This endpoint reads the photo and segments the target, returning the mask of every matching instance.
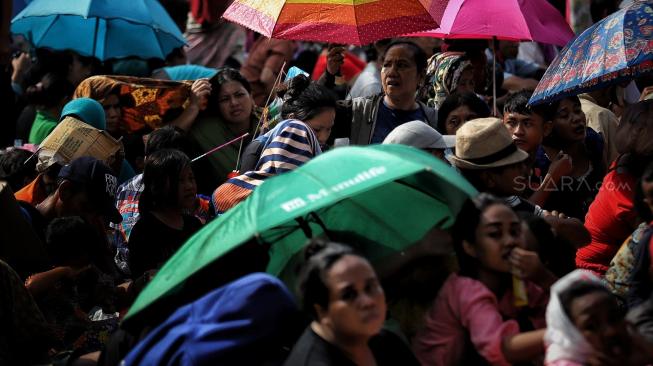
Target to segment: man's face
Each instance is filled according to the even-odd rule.
[[[528,114],[523,114],[515,112],[509,112],[504,114],[503,121],[505,126],[511,134],[513,140],[518,147],[528,153],[532,156],[536,153],[538,146],[542,144],[543,138],[551,132],[551,122],[544,122],[542,117],[534,113]]]

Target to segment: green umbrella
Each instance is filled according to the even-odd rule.
[[[269,179],[256,189],[246,200],[206,226],[192,237],[161,269],[139,296],[128,313],[126,319],[139,317],[144,310],[181,291],[189,278],[239,246],[254,239],[259,243],[269,245],[270,260],[267,269],[269,273],[282,277],[289,276],[307,238],[324,234],[333,239],[347,235],[358,238],[357,249],[374,262],[400,252],[418,241],[434,226],[445,228],[450,227],[465,200],[478,193],[463,177],[445,163],[420,150],[400,145],[377,145],[365,147],[342,147],[321,155],[295,170]]]

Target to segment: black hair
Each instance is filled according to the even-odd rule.
[[[545,122],[552,120],[550,113],[548,111],[550,109],[543,105],[531,106],[528,103],[532,95],[532,91],[526,90],[522,90],[517,92],[509,94],[507,97],[503,108],[504,114],[509,113],[517,113],[526,115],[538,114],[543,120]]]
[[[576,268],[575,261],[575,255],[576,251],[572,244],[561,238],[556,236],[550,224],[545,219],[530,212],[522,212],[517,212],[518,217],[526,224],[538,243],[537,252],[545,266],[560,278],[572,271]]]
[[[391,42],[385,49],[383,56],[383,60],[392,47],[398,47],[402,46],[411,49],[413,53],[413,59],[416,65],[417,73],[419,75],[426,72],[427,62],[427,58],[426,54],[423,49],[416,44],[409,41],[400,40]]]
[[[190,151],[190,143],[185,133],[181,128],[170,125],[165,126],[155,130],[149,134],[145,148],[145,156],[149,155],[163,149],[174,149],[179,150],[188,155]]]
[[[251,85],[243,75],[236,69],[230,67],[226,67],[219,70],[209,81],[211,85],[211,93],[209,97],[209,102],[206,110],[204,113],[211,115],[216,115],[221,117],[219,110],[219,96],[222,86],[232,81],[240,83],[249,94],[251,94]]]
[[[615,300],[616,304],[616,299],[606,287],[598,283],[592,282],[579,281],[579,282],[573,284],[559,294],[559,299],[563,310],[569,319],[574,323],[571,314],[571,307],[574,300],[580,297],[593,293],[598,292],[606,294]]]
[[[0,180],[6,180],[13,191],[15,192],[24,187],[27,180],[33,180],[36,176],[36,163],[38,159],[32,158],[32,153],[26,150],[14,148],[3,152],[0,155]]]
[[[633,130],[641,128],[653,129],[653,100],[643,100],[628,107],[621,118],[615,137],[617,149],[620,154],[628,154],[639,155],[643,152],[635,151],[634,136]],[[646,161],[646,159],[633,159],[631,168],[638,173],[634,175],[639,176],[646,165],[641,163]],[[637,167],[634,165],[640,165]]]
[[[481,193],[476,197],[466,201],[458,214],[452,229],[452,235],[454,248],[458,261],[460,275],[469,277],[476,278],[478,273],[478,260],[466,253],[463,246],[464,241],[472,244],[476,244],[476,231],[481,221],[481,217],[484,211],[489,207],[497,204],[509,207],[504,201],[490,194],[485,193]]]
[[[593,23],[596,23],[603,19],[604,17],[613,13],[618,10],[618,5],[616,0],[591,0],[590,3],[590,12]]]
[[[553,121],[556,117],[558,109],[562,101],[567,100],[580,104],[580,100],[578,96],[572,95],[561,99],[554,101],[549,104],[541,107],[545,114],[544,117],[546,121]],[[544,137],[542,144],[547,146],[558,147],[563,147],[564,142],[557,135],[553,129],[550,134]]]
[[[475,94],[471,92],[460,93],[454,92],[445,99],[438,110],[437,130],[442,134],[446,134],[446,119],[452,111],[462,106],[467,106],[470,110],[478,115],[478,118],[490,117],[490,110],[486,103]]]
[[[649,222],[653,221],[653,213],[650,209],[648,205],[644,201],[644,199],[647,198],[643,189],[642,185],[645,183],[649,183],[653,182],[653,161],[647,165],[642,174],[641,178],[635,188],[634,206],[635,210],[638,214],[640,219],[644,222]]]
[[[89,224],[79,216],[68,216],[54,219],[48,226],[46,232],[46,241],[48,253],[54,265],[64,265],[71,259],[86,255],[90,260],[100,253],[100,249],[103,242],[100,234],[93,225]]]
[[[236,69],[227,67],[219,70],[216,74],[210,81],[212,88],[212,94],[218,95],[220,90],[223,85],[231,81],[235,81],[240,83],[251,94],[251,85],[243,75]]]
[[[337,100],[336,95],[330,90],[323,86],[311,81],[306,75],[298,75],[289,81],[288,87],[283,97],[284,100],[281,111],[282,119],[294,118],[303,121],[309,120],[322,112],[327,108],[336,108]]]
[[[40,79],[40,85],[36,84],[28,87],[25,93],[26,98],[29,103],[46,108],[51,108],[57,106],[64,98],[72,96],[74,89],[73,85],[63,76],[57,73],[47,73]]]
[[[326,283],[326,276],[331,267],[339,260],[346,255],[354,255],[358,256],[353,249],[345,245],[328,241],[318,238],[312,238],[305,249],[304,254],[305,262],[300,272],[298,280],[298,292],[301,296],[303,309],[315,319],[317,319],[317,314],[314,305],[318,305],[325,309],[328,307],[329,299],[329,290]]]
[[[178,205],[178,196],[179,178],[183,169],[190,166],[190,159],[182,151],[171,149],[163,149],[146,156],[143,178],[144,189],[139,200],[139,211],[145,212],[157,209],[163,207],[173,207]]]

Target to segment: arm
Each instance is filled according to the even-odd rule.
[[[340,68],[344,62],[344,53],[345,51],[343,47],[333,47],[328,50],[327,57],[327,66],[325,71],[322,75],[318,80],[317,83],[323,85],[332,90],[335,86],[335,81],[336,75],[340,72]]]
[[[205,104],[208,97],[211,93],[211,85],[208,79],[198,79],[192,84],[188,107],[183,111],[181,115],[171,122],[171,124],[182,129],[182,130],[187,131],[191,128],[197,116],[202,109],[202,105]]]
[[[549,223],[557,235],[566,240],[577,249],[591,242],[591,236],[580,220],[573,218],[560,217],[557,215],[548,215],[543,218]]]
[[[521,333],[511,336],[505,337],[502,342],[502,351],[504,356],[508,362],[513,363],[531,361],[544,353],[544,339],[545,329],[538,330]]]
[[[48,271],[35,274],[29,277],[26,281],[25,286],[33,296],[37,297],[56,285],[56,283],[66,278],[72,278],[91,267],[89,266],[85,266],[77,269],[66,266],[56,267]]]

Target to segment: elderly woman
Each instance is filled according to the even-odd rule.
[[[381,78],[383,93],[370,98],[357,98],[343,103],[334,130],[334,137],[349,137],[352,144],[359,145],[365,145],[375,143],[381,143],[394,128],[406,122],[417,120],[422,121],[435,128],[437,123],[437,115],[435,110],[416,99],[417,93],[420,89],[425,76],[427,62],[425,52],[414,43],[406,41],[397,41],[389,44],[382,59]],[[330,52],[328,56],[327,71],[321,80],[328,86],[332,84],[342,62],[342,57],[336,52]]]

